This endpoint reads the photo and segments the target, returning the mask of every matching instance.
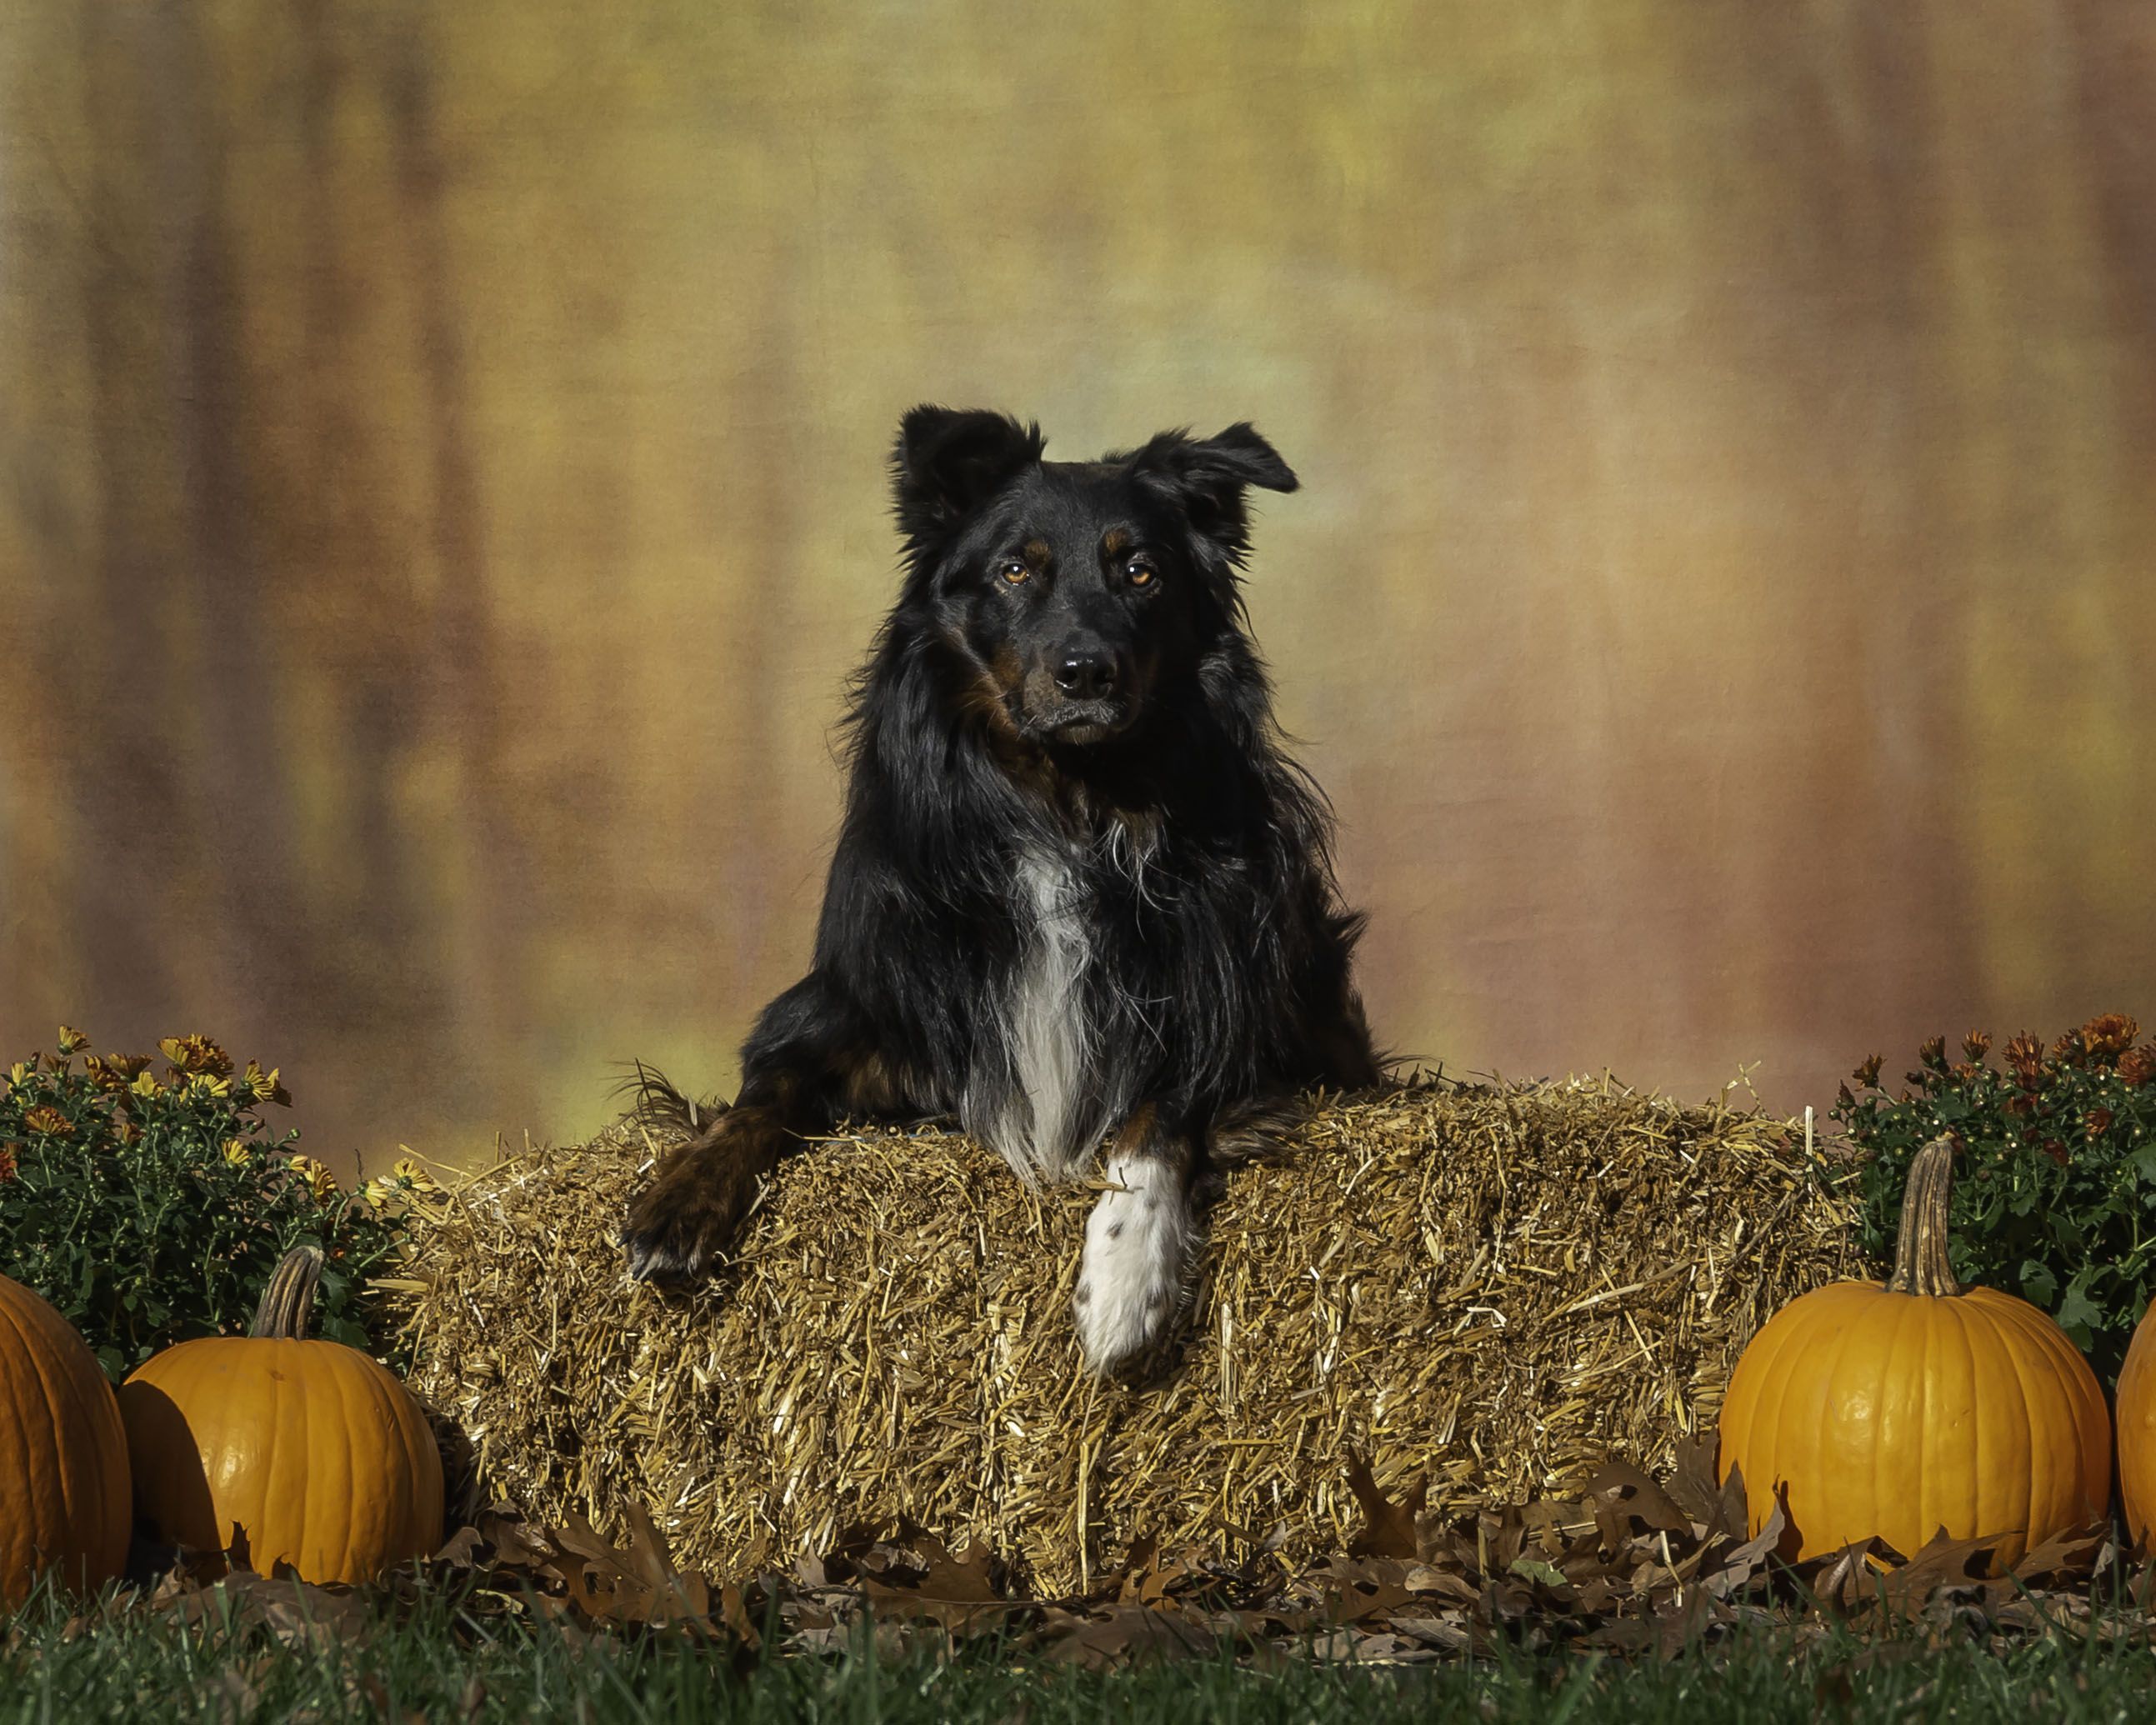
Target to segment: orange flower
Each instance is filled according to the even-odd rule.
[[[2135,1048],[2122,1056],[2118,1065],[2118,1075],[2128,1086],[2138,1087],[2156,1077],[2156,1042]]]
[[[1943,1071],[1946,1067],[1944,1036],[1939,1035],[1928,1040],[1920,1049],[1920,1060],[1925,1066]]]
[[[1861,1085],[1868,1087],[1877,1087],[1883,1056],[1875,1053],[1861,1064],[1852,1075]]]
[[[2038,1087],[2041,1078],[2044,1050],[2041,1040],[2025,1032],[2014,1037],[2006,1047],[2005,1056],[2015,1076],[2025,1088],[2033,1091]]]
[[[1973,1063],[1982,1063],[1992,1045],[1992,1040],[1989,1034],[1979,1030],[1972,1030],[1963,1040],[1962,1046],[1969,1060]]]
[[[2045,1140],[2041,1147],[2044,1153],[2062,1167],[2070,1165],[2071,1158],[2064,1144],[2056,1138]]]
[[[16,1173],[16,1146],[11,1143],[0,1144],[0,1180],[5,1180],[13,1178]]]
[[[2078,1035],[2091,1058],[2109,1060],[2127,1051],[2133,1045],[2140,1028],[2132,1016],[2112,1012],[2092,1019],[2082,1027]]]
[[[72,1130],[69,1122],[58,1109],[49,1104],[41,1104],[26,1111],[23,1122],[33,1132],[49,1136],[63,1135]]]
[[[2105,1107],[2097,1107],[2091,1111],[2085,1122],[2087,1135],[2092,1140],[2098,1138],[2109,1130],[2114,1120],[2113,1111]]]

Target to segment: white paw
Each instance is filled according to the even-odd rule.
[[[1074,1303],[1076,1327],[1088,1364],[1102,1373],[1148,1351],[1163,1340],[1177,1314],[1195,1240],[1189,1211],[1178,1173],[1148,1158],[1115,1155],[1110,1158],[1106,1177],[1116,1187],[1103,1195],[1090,1216]]]

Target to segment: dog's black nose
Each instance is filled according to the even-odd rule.
[[[1094,701],[1111,693],[1116,681],[1114,662],[1106,654],[1091,651],[1079,651],[1068,654],[1060,660],[1055,669],[1055,680],[1061,691],[1076,699]]]

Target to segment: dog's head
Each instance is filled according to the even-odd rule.
[[[1040,430],[998,413],[921,406],[906,415],[893,459],[897,512],[911,563],[906,600],[968,666],[982,709],[998,728],[1041,747],[1081,750],[1137,731],[1162,691],[1194,676],[1207,649],[1240,625],[1236,573],[1248,545],[1247,487],[1293,491],[1297,479],[1268,442],[1245,423],[1205,439],[1168,431],[1138,449],[1086,463],[1045,462]]]

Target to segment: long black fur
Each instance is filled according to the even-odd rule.
[[[639,1274],[700,1274],[723,1249],[753,1179],[791,1137],[824,1130],[843,1115],[975,1117],[1016,1081],[1009,1003],[1038,931],[1013,879],[1024,855],[1054,855],[1068,869],[1089,954],[1082,997],[1100,1096],[1127,1114],[1146,1108],[1153,1136],[1186,1145],[1187,1178],[1203,1173],[1209,1142],[1234,1118],[1301,1088],[1367,1086],[1380,1076],[1349,969],[1361,920],[1338,905],[1326,799],[1281,744],[1265,670],[1249,637],[1239,581],[1249,545],[1246,487],[1294,490],[1294,474],[1247,424],[1203,440],[1172,432],[1093,464],[1045,463],[1039,430],[996,414],[921,408],[907,415],[892,462],[905,557],[903,587],[851,691],[849,792],[808,976],[769,1005],[745,1046],[740,1098],[639,1199],[624,1234]],[[1056,680],[1091,655],[1109,692],[1088,704]]]

